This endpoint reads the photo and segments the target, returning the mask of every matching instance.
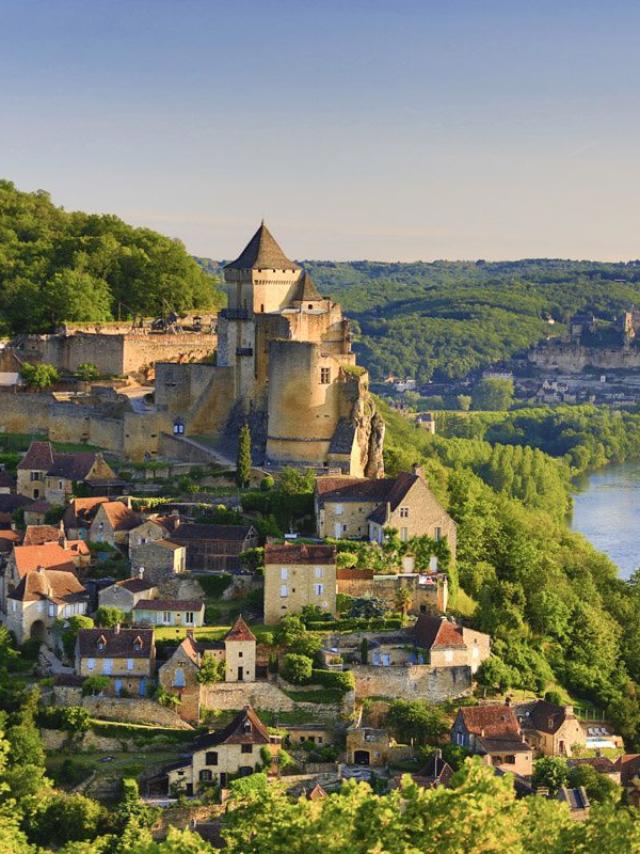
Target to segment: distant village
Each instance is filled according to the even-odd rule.
[[[320,799],[350,777],[392,790],[405,772],[422,788],[448,787],[457,757],[476,756],[498,775],[511,774],[519,797],[546,793],[533,783],[533,762],[540,756],[563,757],[571,768],[586,764],[626,790],[630,803],[640,803],[640,756],[625,754],[622,740],[609,723],[550,696],[488,695],[477,683],[478,670],[491,656],[492,638],[453,616],[456,527],[419,467],[385,477],[383,461],[384,425],[351,346],[351,332],[338,304],[318,292],[308,273],[289,260],[263,223],[237,259],[224,267],[229,302],[218,318],[194,318],[181,330],[177,319],[125,331],[73,330],[5,342],[0,400],[0,438],[25,444],[0,471],[0,619],[23,652],[23,678],[39,689],[52,723],[42,728],[49,757],[65,756],[66,734],[54,725],[57,710],[85,708],[94,726],[74,744],[74,753],[95,757],[92,773],[76,789],[106,800],[112,797],[124,751],[143,759],[137,778],[144,801],[166,808],[183,805],[182,824],[212,834],[231,781],[261,770],[283,782],[291,794]],[[19,376],[23,361],[55,363],[72,374],[92,352],[102,379],[55,391],[15,391],[6,375]],[[311,481],[310,501],[289,512],[287,530],[276,536],[264,506],[242,504],[246,490],[283,500],[284,480],[296,474]],[[444,723],[426,744],[401,724],[416,707],[437,707]],[[562,786],[555,797],[566,802],[576,821],[590,814],[585,788]],[[240,477],[239,436],[251,436],[246,474]],[[565,389],[545,382],[543,400]],[[421,426],[433,433],[436,419],[424,413]],[[201,811],[205,792],[219,812]],[[635,314],[625,335],[635,338]]]

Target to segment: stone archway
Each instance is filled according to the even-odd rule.
[[[44,622],[41,620],[36,620],[31,624],[30,631],[30,638],[36,640],[44,642],[46,634],[46,628]]]

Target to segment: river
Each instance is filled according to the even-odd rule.
[[[574,495],[574,508],[570,528],[583,534],[599,550],[607,554],[618,567],[622,578],[628,578],[634,570],[640,566],[640,539],[637,534],[640,524],[640,462],[635,461],[606,467],[586,476],[579,489]]]

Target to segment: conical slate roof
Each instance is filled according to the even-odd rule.
[[[224,269],[237,269],[241,270],[254,269],[286,269],[293,270],[300,269],[299,265],[288,259],[266,226],[263,221],[258,229],[238,258],[226,265]]]
[[[297,287],[294,299],[301,302],[318,300],[322,298],[317,289],[310,275],[305,270],[297,286]]]

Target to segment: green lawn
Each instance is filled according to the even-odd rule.
[[[68,754],[60,751],[50,752],[45,759],[47,772],[57,785],[67,788],[71,788],[85,780],[95,771],[98,776],[113,777],[138,776],[151,765],[164,765],[176,761],[182,751],[176,748],[143,753],[117,752],[93,752]],[[71,777],[65,777],[62,767],[66,760],[71,766]],[[109,761],[100,761],[107,757],[114,757]]]

